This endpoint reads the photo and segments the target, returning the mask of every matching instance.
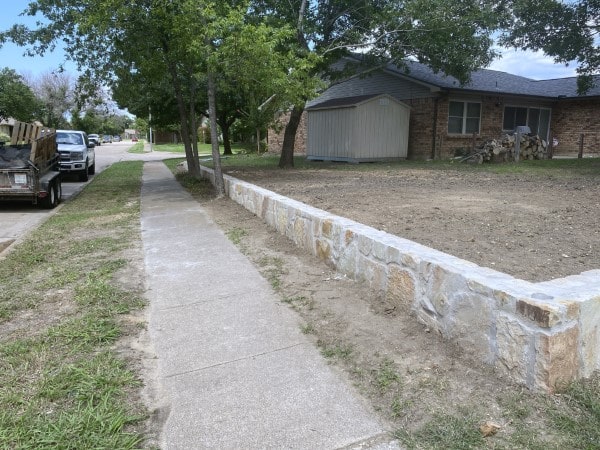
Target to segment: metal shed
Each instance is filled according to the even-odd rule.
[[[391,96],[386,94],[379,94],[333,99],[308,107],[307,159],[314,160],[366,162],[407,158],[410,111],[410,107]]]

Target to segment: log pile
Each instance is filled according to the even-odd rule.
[[[485,141],[475,149],[475,151],[460,160],[473,163],[493,162],[502,161],[500,162],[516,161],[516,144],[517,134],[510,135],[506,134],[499,139],[491,139]],[[548,143],[539,136],[531,134],[520,134],[519,159],[547,159],[548,155]]]

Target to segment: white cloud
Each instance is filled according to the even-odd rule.
[[[563,64],[556,64],[551,57],[547,56],[540,52],[500,49],[502,53],[502,57],[492,62],[488,69],[501,71],[538,80],[543,79],[550,79],[570,77],[576,76],[576,66],[574,63],[567,66]]]

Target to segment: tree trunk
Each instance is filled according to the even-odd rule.
[[[188,164],[188,170],[189,174],[198,179],[200,175],[199,163],[198,158],[194,156],[191,140],[189,120],[181,86],[176,66],[171,60],[167,62],[169,72],[171,76],[181,122],[181,133],[186,155],[186,159]],[[164,53],[167,53],[166,48]]]
[[[196,117],[195,100],[196,102],[196,86],[193,74],[188,74],[191,80],[190,87],[189,114],[190,126],[192,149],[192,154],[194,161],[197,161],[198,167],[198,176],[199,174],[199,166],[198,139],[198,129]]]
[[[217,122],[221,129],[223,137],[223,142],[224,148],[223,155],[232,155],[231,140],[230,130],[231,126],[235,120],[235,118],[228,120],[225,114],[221,114],[218,118]]]
[[[295,105],[291,112],[289,121],[285,128],[284,137],[279,164],[279,168],[290,168],[294,167],[294,153],[295,139],[298,127],[300,123],[301,117],[304,110],[304,106]],[[300,6],[297,23],[297,41],[301,48],[310,49],[304,35],[304,24],[307,0],[302,0]]]
[[[285,128],[284,137],[279,164],[279,168],[290,168],[294,167],[294,150],[296,133],[304,110],[304,106],[293,106],[288,123]]]
[[[224,181],[221,166],[221,162],[219,150],[217,127],[216,95],[216,91],[214,78],[214,74],[209,70],[207,74],[208,93],[209,113],[211,127],[211,141],[212,151],[215,188],[218,197],[221,197],[225,195]]]

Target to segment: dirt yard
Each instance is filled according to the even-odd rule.
[[[379,166],[357,171],[332,165],[330,170],[285,170],[255,171],[244,169],[225,170],[231,175],[316,207],[490,268],[530,281],[544,281],[600,268],[600,176],[560,176],[508,174],[477,171],[401,168],[394,166],[386,170]]]

